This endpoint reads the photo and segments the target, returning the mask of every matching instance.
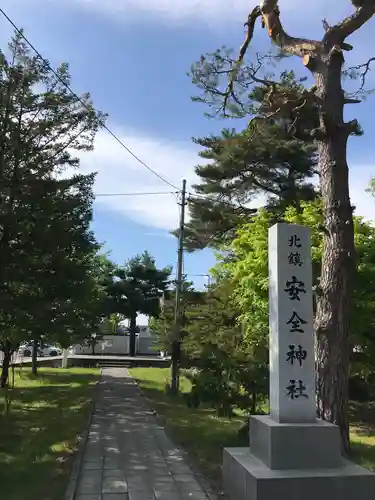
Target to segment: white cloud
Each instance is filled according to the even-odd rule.
[[[169,28],[192,27],[221,33],[222,43],[226,43],[235,36],[243,37],[245,33],[245,28],[243,24],[249,13],[260,0],[120,0],[65,0],[64,6],[98,14],[104,19],[123,25],[130,24],[136,21],[143,24],[150,15],[156,23],[162,23]],[[309,37],[319,39],[323,37],[324,33],[321,21],[326,18],[331,26],[354,12],[354,8],[349,0],[343,0],[339,2],[328,2],[324,0],[309,1],[303,0],[279,0],[282,15],[281,17],[285,30],[292,35]],[[370,22],[351,38],[356,48],[355,53],[362,52],[365,58],[369,49],[365,39],[372,36]],[[269,50],[269,45],[265,46],[266,32],[260,33],[260,22],[257,26],[258,32],[255,37],[257,50]],[[44,8],[46,0],[34,0]],[[26,0],[11,0],[21,2],[26,2]],[[357,55],[353,56],[349,55],[349,60]]]
[[[95,150],[91,153],[84,153],[81,158],[81,171],[85,173],[98,171],[94,192],[100,194],[146,192],[171,192],[166,195],[97,197],[97,203],[111,210],[129,217],[138,222],[150,227],[166,230],[176,229],[178,222],[178,206],[176,202],[176,189],[164,183],[149,171],[135,159],[111,136],[105,130],[98,134],[95,143]],[[194,168],[199,162],[197,151],[192,144],[180,144],[132,133],[123,133],[119,130],[118,135],[127,146],[149,166],[175,186],[180,189],[184,177],[187,181],[188,190],[196,179]]]
[[[117,20],[123,20],[130,19],[134,13],[151,13],[170,21],[192,20],[201,21],[211,24],[215,24],[219,21],[234,21],[241,23],[247,16],[250,10],[256,5],[257,1],[241,0],[232,0],[229,2],[226,0],[106,0],[105,2],[100,0],[70,0],[71,2],[87,9],[99,12],[105,15],[109,15],[113,17]],[[307,12],[316,12],[322,15],[326,15],[337,11],[337,7],[333,8],[328,8],[328,3],[322,0],[318,0],[318,2],[305,2],[303,9],[304,17]],[[280,6],[283,12],[292,14],[296,13],[299,14],[298,8],[300,8],[301,0],[280,0]],[[343,5],[346,13],[350,4],[348,1],[348,5]],[[339,14],[343,13],[342,9]]]
[[[242,16],[246,15],[249,9],[249,2],[246,0],[233,0],[230,2],[223,0],[108,0],[105,2],[98,0],[71,0],[74,2],[88,9],[98,11],[106,15],[116,16],[117,19],[124,20],[135,12],[146,12],[158,15],[166,19],[174,21],[189,18],[196,18],[215,21],[219,18],[233,18],[238,15]]]
[[[167,192],[174,192],[175,189],[163,183],[130,155],[106,132],[102,131],[97,136],[94,152],[82,154],[81,171],[86,172],[98,171],[95,187],[95,193],[100,193]],[[184,177],[187,181],[188,189],[198,180],[193,170],[200,160],[197,154],[197,150],[192,143],[176,143],[167,140],[144,136],[138,133],[118,131],[118,135],[125,144],[148,165],[174,185],[179,188]],[[96,203],[109,210],[130,218],[150,228],[150,236],[157,230],[169,231],[177,227],[178,217],[178,208],[175,194],[166,195],[97,197]],[[375,176],[375,167],[370,165],[353,165],[350,170],[350,192],[352,203],[357,207],[356,214],[364,217],[369,220],[375,220],[375,199],[365,191],[372,176]],[[259,199],[253,205],[259,205]]]
[[[249,12],[260,0],[122,0],[65,0],[59,3],[59,8],[77,8],[105,16],[116,22],[127,23],[133,23],[135,18],[142,19],[143,14],[150,14],[166,22],[179,25],[190,22],[197,24],[204,24],[211,28],[218,28],[229,27],[234,24],[242,27]],[[282,13],[282,20],[287,31],[298,26],[313,26],[319,31],[311,36],[323,36],[323,29],[320,22],[324,17],[332,24],[342,19],[342,17],[351,14],[354,9],[349,0],[343,0],[339,2],[328,2],[324,0],[309,1],[303,0],[278,0]],[[56,0],[3,0],[3,7],[14,12],[22,8],[23,13],[28,11],[34,15],[37,8],[47,9],[56,4]]]

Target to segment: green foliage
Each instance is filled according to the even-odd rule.
[[[186,375],[192,382],[192,390],[187,399],[189,406],[197,407],[201,404],[207,404],[216,409],[218,415],[232,416],[236,408],[240,408],[248,412],[254,412],[258,409],[258,405],[267,393],[267,374],[252,356],[248,349],[247,342],[243,335],[242,328],[238,321],[238,312],[231,301],[233,289],[228,281],[222,280],[208,289],[205,302],[192,306],[187,314],[186,334],[183,343],[183,351],[185,362],[190,368]]]
[[[370,181],[368,188],[367,187],[366,192],[370,193],[373,196],[375,196],[375,178],[372,178]]]
[[[160,308],[160,298],[163,292],[168,286],[171,268],[167,267],[162,269],[158,269],[154,259],[146,250],[143,254],[138,255],[126,262],[124,266],[117,266],[113,272],[113,279],[107,288],[108,298],[108,305],[110,313],[117,313],[129,318],[140,313],[151,316],[158,315]]]
[[[204,115],[210,118],[242,118],[256,113],[257,109],[251,98],[251,87],[255,82],[255,77],[259,81],[260,76],[267,82],[271,82],[274,69],[274,60],[271,53],[256,57],[253,63],[245,64],[238,68],[237,59],[238,55],[230,48],[223,46],[212,52],[201,55],[198,61],[192,64],[188,75],[200,93],[192,97],[193,101],[207,105],[209,109]],[[227,93],[229,80],[234,80],[235,85],[231,92]]]
[[[274,222],[271,214],[265,210],[261,210],[259,215],[241,229],[231,246],[231,259],[223,256],[218,268],[223,267],[226,275],[233,285],[232,298],[240,313],[239,318],[244,324],[244,335],[253,358],[267,363],[268,357],[268,229]],[[373,376],[375,371],[374,359],[375,337],[373,333],[375,317],[375,228],[358,217],[354,218],[358,262],[358,276],[354,286],[354,308],[351,320],[350,343],[355,349],[352,358],[352,374],[360,374],[367,377]],[[301,213],[292,207],[286,210],[283,220],[287,222],[305,225],[312,229],[312,244],[313,278],[317,293],[319,293],[319,283],[323,229],[322,222],[323,218],[320,199],[314,202],[303,203]]]
[[[280,60],[280,53],[254,54],[251,60],[245,58],[242,64],[238,66],[238,54],[234,54],[232,50],[224,46],[214,52],[203,55],[191,67],[189,75],[198,90],[199,94],[192,97],[192,101],[204,104],[208,109],[204,115],[210,118],[252,118],[251,125],[255,125],[259,119],[264,119],[271,123],[277,122],[289,132],[291,137],[311,143],[313,139],[311,131],[318,126],[318,108],[316,102],[309,97],[303,85],[307,77],[298,78],[293,71],[282,71],[280,75],[275,75],[277,64]]]
[[[70,85],[70,76],[67,64],[62,64],[57,70],[60,80],[50,73],[48,65],[30,52],[20,35],[16,34],[10,42],[7,54],[0,52],[0,255],[5,265],[0,266],[0,343],[7,356],[18,347],[19,342],[31,338],[38,341],[43,334],[46,340],[58,341],[66,347],[78,333],[84,336],[85,330],[97,322],[100,296],[95,277],[95,257],[99,247],[89,227],[92,218],[93,184],[95,176],[75,174],[72,169],[80,165],[76,153],[92,150],[94,137],[104,117],[95,111],[87,93],[78,99],[67,90],[66,85]]]
[[[153,336],[159,349],[170,352],[172,347],[172,341],[174,326],[176,299],[174,290],[165,290],[161,302],[160,312],[157,317],[150,318],[149,326]],[[181,338],[185,337],[185,330],[188,320],[187,316],[190,308],[196,305],[204,302],[205,298],[206,292],[194,290],[192,282],[187,281],[183,276],[181,295],[181,304],[180,308],[182,332],[181,333]]]
[[[191,219],[186,226],[186,240],[188,250],[194,250],[208,245],[216,247],[229,242],[234,237],[237,229],[248,221],[258,211],[250,208],[248,204],[262,197],[266,207],[276,215],[282,213],[289,206],[295,206],[299,211],[301,202],[313,200],[317,194],[311,180],[316,175],[316,146],[308,135],[314,126],[314,111],[308,106],[302,110],[297,123],[292,112],[284,112],[274,118],[271,110],[267,108],[266,98],[270,91],[269,82],[264,82],[253,87],[248,95],[249,103],[248,112],[252,114],[253,118],[242,132],[231,129],[223,129],[220,135],[193,139],[195,143],[203,148],[199,155],[209,163],[195,167],[200,183],[193,186],[196,196],[191,196],[188,203]],[[304,90],[301,84],[295,80],[294,73],[282,73],[280,84],[272,88],[275,94],[280,94],[280,101],[287,95],[297,101],[303,94]],[[203,77],[200,73],[206,95],[212,93],[214,100],[217,96],[211,87],[207,87]]]
[[[240,319],[244,323],[245,335],[254,351],[254,356],[268,357],[268,351],[268,229],[275,222],[271,213],[262,209],[257,217],[253,219],[252,223],[244,226],[238,231],[237,236],[231,246],[232,258],[223,265],[235,285],[233,297],[241,312]],[[321,234],[319,230],[322,219],[320,201],[308,203],[302,203],[302,212],[298,212],[295,208],[287,209],[283,218],[284,222],[303,224],[312,228],[312,257],[315,269],[320,265],[321,249]],[[315,284],[319,274],[317,270],[314,274]]]
[[[31,272],[31,276],[34,281],[27,286],[20,298],[20,309],[23,303],[27,306],[23,320],[34,340],[44,334],[51,340],[56,340],[64,347],[69,347],[73,338],[78,336],[82,338],[100,322],[101,292],[96,274],[96,255],[99,248],[89,227],[92,216],[92,194],[93,176],[75,176],[67,181],[56,181],[57,185],[43,196],[36,217],[35,232],[29,231],[34,245],[34,254],[37,258]],[[43,236],[39,231],[44,227]],[[45,205],[44,200],[49,201]]]
[[[125,317],[130,319],[130,355],[135,355],[136,322],[137,314],[140,313],[153,317],[157,317],[160,312],[160,299],[163,293],[167,288],[171,271],[170,266],[159,270],[156,266],[155,259],[146,251],[126,262],[124,266],[115,268],[113,272],[113,278],[107,288],[107,306],[108,314],[113,313],[121,314]]]
[[[192,391],[187,397],[188,405],[194,407],[204,404],[214,407],[218,414],[231,416],[237,407],[250,413],[262,411],[268,392],[268,228],[276,222],[272,211],[262,209],[256,217],[237,231],[237,235],[229,247],[218,256],[218,262],[213,271],[216,283],[208,292],[205,302],[190,309],[183,346],[183,352],[191,369],[186,373],[192,384]],[[358,278],[354,284],[355,305],[351,324],[350,343],[354,348],[351,363],[351,392],[357,398],[368,397],[368,384],[375,379],[374,349],[375,345],[374,327],[375,311],[375,229],[360,218],[355,217],[355,234],[358,257]],[[277,220],[309,226],[312,232],[313,283],[318,294],[324,228],[321,201],[317,199],[311,202],[302,202],[299,209],[293,206],[286,209]],[[367,394],[364,390],[363,380],[367,383]]]

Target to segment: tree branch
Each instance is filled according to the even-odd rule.
[[[224,110],[224,116],[226,115],[225,111],[227,107],[229,98],[231,98],[239,105],[241,109],[244,109],[243,104],[236,95],[235,90],[235,84],[240,85],[241,87],[240,75],[246,74],[251,81],[268,87],[274,88],[279,84],[271,79],[257,77],[257,74],[264,65],[264,59],[266,59],[267,55],[264,56],[256,55],[257,61],[257,65],[253,67],[249,67],[244,70],[240,66],[248,46],[249,45],[254,27],[252,27],[251,36],[248,31],[248,34],[245,41],[240,50],[240,56],[234,63],[234,67],[226,71],[229,76],[229,81],[226,90],[220,94],[224,97],[222,105],[219,110]],[[217,71],[216,74],[220,74]]]
[[[339,23],[331,27],[327,32],[323,40],[323,44],[334,45],[338,41],[342,43],[349,36],[359,29],[375,15],[375,0],[363,0],[361,7],[357,8],[356,12]]]
[[[242,64],[245,55],[252,39],[254,30],[255,23],[258,17],[262,16],[262,27],[266,27],[269,35],[272,41],[281,48],[283,52],[295,55],[302,57],[307,54],[315,53],[322,48],[321,42],[302,38],[297,38],[289,36],[284,30],[279,17],[280,11],[278,5],[278,0],[261,0],[260,5],[256,7],[251,11],[245,24],[248,28],[247,36],[241,47],[237,61],[238,66]],[[231,79],[228,90],[232,85],[236,75],[235,71]]]
[[[360,99],[348,98],[344,98],[344,104],[358,104],[362,102]]]
[[[267,29],[269,35],[273,42],[281,48],[283,52],[301,57],[307,54],[315,53],[321,49],[321,42],[313,40],[289,36],[285,31],[280,20],[280,11],[278,5],[278,0],[262,0],[260,4],[260,8],[264,25]]]
[[[249,15],[247,22],[243,25],[248,27],[247,34],[245,40],[240,49],[239,57],[231,74],[226,93],[224,100],[222,109],[226,109],[229,97],[232,97],[238,103],[235,95],[234,88],[234,83],[237,77],[238,71],[242,63],[253,36],[256,19],[261,16],[260,7],[256,6]]]
[[[341,49],[345,51],[349,51],[353,50],[353,46],[347,43],[343,42],[340,45]],[[323,19],[322,22],[323,27],[326,33],[330,31],[332,28],[328,23],[326,19]]]
[[[346,96],[345,103],[362,102],[356,99],[357,96],[362,95],[367,93],[365,92],[371,92],[365,90],[366,79],[368,74],[371,70],[371,64],[375,61],[375,57],[371,57],[367,62],[359,65],[350,67],[343,72],[352,79],[360,79],[360,87],[355,91]]]
[[[361,80],[361,86],[359,90],[359,91],[363,90],[364,86],[365,86],[366,78],[367,74],[371,71],[371,67],[370,67],[372,62],[375,62],[375,57],[372,57],[365,63],[350,68],[348,69],[356,71],[360,72],[359,77]]]
[[[248,30],[245,40],[240,49],[238,60],[238,64],[241,64],[243,60],[252,39],[257,18],[262,15],[259,6],[256,6],[248,16],[248,19],[244,26],[247,26]]]

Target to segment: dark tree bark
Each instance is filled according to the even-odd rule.
[[[317,338],[317,369],[318,413],[320,417],[336,424],[340,427],[344,452],[349,451],[348,393],[350,349],[349,342],[349,319],[352,302],[351,297],[352,284],[356,274],[353,217],[349,194],[349,176],[347,160],[347,141],[350,134],[356,132],[357,123],[344,123],[344,94],[341,85],[341,73],[344,60],[342,51],[336,50],[332,40],[313,65],[317,88],[316,94],[321,101],[320,112],[320,129],[322,136],[319,142],[319,167],[325,229],[323,243],[322,268],[315,320],[315,330]],[[336,39],[338,45],[341,39]]]
[[[32,370],[31,370],[33,375],[37,375],[37,361],[38,345],[38,341],[36,340],[33,341],[32,352]]]
[[[135,357],[136,355],[136,337],[137,329],[136,320],[136,316],[132,316],[130,319],[130,323],[129,327],[130,333],[130,344],[129,346],[130,356]]]
[[[343,452],[349,452],[348,396],[349,364],[350,347],[349,342],[349,318],[351,306],[351,290],[356,271],[352,206],[350,202],[347,157],[347,141],[349,136],[358,132],[359,128],[357,121],[344,122],[344,106],[347,102],[341,85],[342,71],[344,60],[343,51],[353,49],[345,41],[347,37],[360,28],[375,15],[375,0],[364,0],[354,14],[331,28],[325,23],[326,34],[321,41],[317,41],[292,37],[285,32],[280,21],[280,13],[277,0],[262,0],[249,16],[248,27],[248,36],[241,50],[239,62],[241,62],[252,37],[256,18],[261,16],[263,26],[267,28],[270,37],[284,52],[301,57],[304,64],[313,74],[316,84],[305,97],[314,100],[318,108],[320,126],[311,133],[318,143],[320,184],[323,201],[324,223],[324,235],[321,278],[314,326],[317,338],[317,371],[318,411],[320,417],[338,425],[341,431]]]
[[[315,320],[315,330],[317,338],[317,367],[318,413],[320,417],[338,425],[341,431],[343,451],[349,451],[348,394],[349,368],[349,314],[351,307],[351,293],[353,280],[355,276],[355,255],[353,217],[349,194],[349,175],[346,157],[347,140],[351,130],[349,125],[345,124],[343,116],[344,100],[341,85],[341,69],[344,59],[342,53],[324,54],[318,61],[318,69],[316,73],[317,93],[322,102],[320,117],[320,125],[324,135],[319,142],[319,167],[325,229],[323,243],[322,268]]]
[[[9,369],[11,360],[12,352],[10,349],[5,346],[2,346],[3,350],[4,356],[2,367],[1,378],[0,382],[1,388],[5,388],[8,384],[9,376]]]

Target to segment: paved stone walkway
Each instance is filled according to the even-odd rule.
[[[184,461],[182,453],[177,449],[166,435],[135,383],[124,368],[105,368],[103,372],[103,378],[84,453],[75,500],[208,500],[193,472]]]

